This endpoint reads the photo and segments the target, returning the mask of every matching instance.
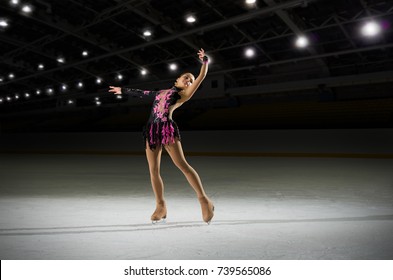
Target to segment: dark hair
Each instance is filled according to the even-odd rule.
[[[193,79],[194,80],[195,80],[195,76],[191,73],[189,72],[186,72],[182,73],[182,74],[178,76],[178,78],[182,77],[184,75],[192,75]]]

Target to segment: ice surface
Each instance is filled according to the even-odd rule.
[[[214,202],[216,211],[211,225],[206,225],[202,220],[199,203],[183,175],[172,163],[167,155],[163,157],[161,173],[164,181],[169,216],[165,224],[152,225],[149,219],[155,205],[150,183],[146,159],[141,156],[43,155],[0,155],[0,259],[232,259],[393,259],[393,159],[297,158],[189,157],[188,161],[197,171],[201,177],[206,191]]]

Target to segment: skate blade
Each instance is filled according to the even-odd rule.
[[[164,219],[156,220],[152,220],[152,224],[154,225],[159,224],[165,224],[166,222],[166,218],[162,218]]]

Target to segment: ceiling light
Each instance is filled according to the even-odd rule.
[[[36,95],[40,95],[41,94],[41,90],[36,89],[38,90],[36,90]]]
[[[0,98],[0,103],[3,103],[3,98]]]
[[[17,93],[15,96],[15,99],[19,99],[19,95]]]
[[[30,94],[29,93],[25,93],[25,97],[28,98],[30,97]]]
[[[117,100],[118,99],[122,99],[122,95],[121,94],[117,94],[119,95],[116,95]]]
[[[97,78],[96,81],[97,84],[101,84],[102,83],[102,79],[101,78]]]
[[[152,34],[150,30],[145,30],[143,33],[144,36],[147,37],[151,36]]]
[[[44,69],[44,65],[43,64],[39,64],[38,67],[39,71],[40,70]]]
[[[86,50],[82,52],[82,56],[86,57],[87,55],[88,57],[88,50],[87,52]]]
[[[53,89],[52,88],[48,88],[47,91],[47,92],[49,95],[53,94]]]
[[[175,70],[177,69],[177,65],[175,63],[171,63],[169,66],[170,70],[174,71]]]
[[[72,100],[68,100],[68,104],[73,104],[75,102]]]
[[[298,48],[304,48],[308,46],[309,45],[309,41],[308,40],[305,36],[299,36],[296,41],[295,44]]]
[[[12,99],[12,98],[8,96],[6,97],[7,101],[11,101]]]
[[[11,79],[15,78],[15,75],[12,73],[11,72],[8,76],[9,79]]]
[[[378,23],[374,21],[369,21],[371,22],[368,22],[362,27],[361,32],[363,36],[369,37],[373,37],[377,35],[381,32],[381,27]]]
[[[19,0],[11,0],[10,3],[11,5],[15,6],[19,4]]]
[[[57,60],[59,63],[65,63],[65,59],[62,57],[58,57]]]
[[[2,77],[0,77],[0,82],[3,82],[4,80],[4,78]]]
[[[77,86],[78,88],[82,88],[83,87],[83,83],[82,82],[78,82]]]
[[[27,14],[31,13],[33,10],[32,6],[28,5],[24,5],[22,8],[22,12],[23,12]]]
[[[142,69],[140,73],[142,74],[140,75],[146,75],[147,74],[147,70],[143,69]]]
[[[251,58],[251,57],[255,56],[255,50],[252,48],[247,48],[245,51],[245,56],[249,58]]]
[[[119,74],[118,73],[117,78],[118,80],[122,80],[123,79],[123,75]]]
[[[0,27],[8,27],[8,22],[4,19],[0,19]]]
[[[255,4],[256,2],[256,0],[246,0],[245,3],[249,5]]]
[[[61,89],[62,91],[66,91],[68,87],[67,86],[66,84],[62,84]]]
[[[190,23],[194,23],[196,20],[196,19],[193,15],[189,15],[186,17],[186,21]]]
[[[97,106],[100,106],[101,105],[101,101],[97,101],[95,102]]]

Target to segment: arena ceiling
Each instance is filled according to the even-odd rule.
[[[177,74],[186,70],[197,71],[199,66],[196,53],[199,48],[204,48],[212,60],[209,73],[224,74],[230,87],[241,87],[299,79],[303,80],[365,74],[375,74],[376,80],[391,74],[393,53],[393,1],[383,0],[258,0],[253,4],[246,4],[246,0],[185,0],[181,1],[155,0],[146,1],[138,0],[121,1],[117,0],[58,1],[32,0],[28,1],[0,1],[0,105],[5,106],[10,103],[17,109],[17,104],[43,102],[48,99],[53,99],[63,91],[76,95],[101,91],[111,84],[132,86],[150,82],[171,79],[177,75],[167,67],[174,62],[177,66]],[[360,30],[370,19],[380,25],[381,33],[375,36],[364,36]],[[308,45],[302,48],[296,47],[295,42],[299,35],[308,39]],[[191,14],[195,22],[186,21]]]

